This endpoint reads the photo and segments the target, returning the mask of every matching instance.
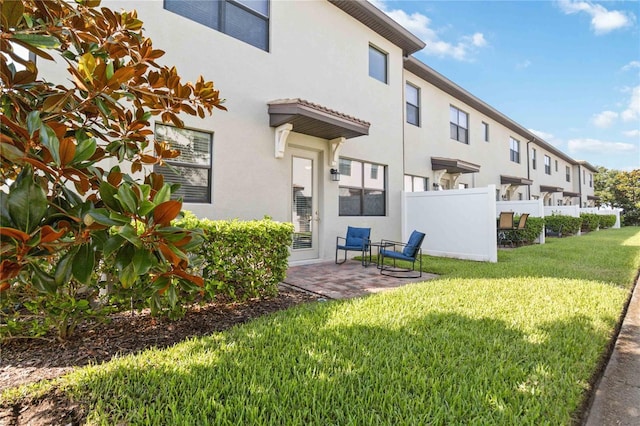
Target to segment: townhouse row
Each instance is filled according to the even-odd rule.
[[[181,149],[183,154],[168,167],[156,168],[168,181],[181,182],[185,208],[202,217],[252,219],[266,217],[294,223],[295,235],[290,262],[305,262],[333,257],[337,235],[343,236],[348,225],[372,227],[372,238],[401,239],[401,191],[424,191],[496,186],[496,200],[543,198],[546,205],[593,203],[593,176],[597,169],[588,163],[576,161],[413,57],[426,44],[367,1],[348,0],[280,1],[260,0],[163,0],[122,2],[113,0],[104,2],[106,7],[136,9],[156,47],[166,51],[164,63],[176,65],[184,79],[193,81],[199,74],[215,81],[229,110],[204,119],[185,117],[186,129],[178,129],[160,121],[154,123],[156,135]]]

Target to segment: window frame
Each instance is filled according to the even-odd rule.
[[[551,157],[547,155],[544,155],[544,162],[545,174],[550,175],[551,175]]]
[[[457,141],[468,145],[470,144],[469,127],[469,114],[462,110],[450,104],[450,138]],[[466,120],[466,127],[463,127],[460,123],[460,117],[462,113]],[[451,116],[455,109],[456,115],[456,121],[455,123],[451,121]],[[461,130],[462,128],[465,132],[465,140],[460,140]],[[455,138],[454,135],[454,128],[455,130]]]
[[[572,181],[570,179],[571,170],[569,166],[565,166],[566,176],[566,181],[568,182]]]
[[[421,98],[420,100],[421,91],[419,87],[408,82],[405,82],[405,98],[406,106],[405,110],[406,118],[406,122],[415,126],[420,127],[421,120],[420,119],[420,108]],[[416,93],[417,105],[412,104],[409,100],[409,98],[407,95],[407,89],[409,88],[414,89]],[[416,122],[409,121],[409,109],[414,107],[415,111]]]
[[[213,25],[200,22],[185,14],[181,13],[167,5],[176,1],[174,0],[163,0],[163,9],[205,26],[242,42],[264,51],[269,52],[270,48],[271,0],[264,0],[266,3],[266,9],[267,15],[248,6],[241,1],[231,0],[218,0],[210,2],[199,2],[205,4],[209,4],[213,7],[218,7],[216,21]],[[227,18],[230,12],[227,11],[228,4],[244,13],[248,14],[265,22],[266,28],[263,41],[265,46],[255,44],[232,34],[227,28]],[[192,1],[199,1],[197,0],[189,0]]]
[[[415,175],[405,174],[404,177],[404,181],[403,188],[405,192],[419,192],[428,191],[429,189],[429,178],[427,177],[419,176]],[[424,186],[424,190],[420,191],[416,191],[416,179],[422,179],[423,181]],[[409,178],[411,183],[411,187],[410,190],[407,190],[407,178]]]
[[[349,170],[353,171],[352,163],[357,162],[361,164],[360,171],[360,186],[347,185],[343,184],[344,179],[342,179],[338,187],[338,216],[343,217],[383,217],[387,215],[387,194],[388,190],[387,173],[388,166],[383,164],[343,157],[339,158],[339,168],[341,175],[345,168],[343,161],[349,161]],[[352,191],[360,191],[359,214],[344,214],[341,210],[341,199],[340,190],[345,189]],[[365,214],[365,200],[367,191],[382,191],[383,210],[382,214]],[[382,173],[383,190],[366,186],[366,165],[372,166],[376,166],[378,176]],[[373,167],[369,170],[373,171]],[[351,172],[347,175],[351,176]]]
[[[537,169],[537,150],[534,148],[532,148],[532,169],[535,170]]]
[[[510,146],[510,161],[520,164],[520,141],[510,136],[509,138]]]
[[[388,84],[389,78],[389,66],[388,53],[374,45],[369,43],[368,55],[369,61],[369,76],[385,84]],[[384,75],[381,79],[378,75],[375,75],[375,71],[372,67],[372,53],[375,53],[379,55],[379,57],[384,59]]]
[[[490,142],[490,138],[489,133],[490,132],[489,127],[489,123],[482,121],[483,131],[484,142]]]
[[[199,199],[188,197],[184,194],[182,197],[184,203],[203,204],[211,204],[213,199],[212,194],[213,158],[213,132],[205,130],[186,127],[181,128],[162,122],[154,122],[154,137],[159,140],[157,136],[157,126],[169,127],[181,131],[186,131],[197,132],[208,136],[208,145],[209,149],[208,154],[208,165],[198,164],[184,161],[180,161],[180,156],[170,159],[162,159],[166,166],[153,165],[153,172],[163,175],[165,183],[176,184],[174,183],[183,184],[180,182],[176,182],[169,179],[161,172],[160,167],[178,168],[182,168],[204,170],[208,170],[207,175],[206,195],[204,199]],[[179,149],[179,144],[173,145],[170,140],[166,140],[173,149]]]

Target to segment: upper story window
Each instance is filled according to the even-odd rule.
[[[583,170],[583,184],[586,184],[586,172],[587,171]]]
[[[551,175],[551,160],[549,156],[545,155],[544,158],[544,160],[545,174],[550,175]]]
[[[593,175],[591,172],[589,175],[589,186],[592,187],[593,187]]]
[[[428,178],[420,177],[419,176],[405,175],[404,178],[404,192],[422,192],[428,190]]]
[[[388,54],[371,45],[369,45],[369,76],[370,76],[384,83],[388,82]]]
[[[571,170],[569,166],[566,166],[566,181],[569,182],[570,182],[570,178]]]
[[[164,166],[154,165],[154,172],[162,174],[166,183],[176,183],[182,185],[173,195],[183,198],[184,202],[203,203],[211,203],[212,137],[212,133],[182,128],[156,123],[155,128],[155,136],[157,140],[169,142],[171,148],[180,150],[181,154],[176,158],[165,160]]]
[[[466,144],[470,143],[469,142],[468,137],[468,114],[456,108],[457,107],[450,106],[450,138]]]
[[[555,160],[555,171],[558,172],[558,160]]]
[[[165,9],[252,45],[265,51],[269,51],[269,0],[163,0]]]
[[[520,141],[517,140],[511,137],[510,138],[510,160],[513,162],[520,163]]]
[[[406,82],[405,90],[406,106],[406,119],[407,123],[415,125],[420,127],[420,89]]]
[[[535,170],[537,167],[537,152],[535,148],[532,148],[531,154],[532,168],[533,169]]]
[[[489,142],[489,124],[485,122],[482,122],[483,136],[485,142]]]
[[[339,216],[384,216],[386,213],[386,185],[385,180],[386,170],[386,166],[353,160],[340,158],[339,163],[339,169],[341,176],[339,191]]]

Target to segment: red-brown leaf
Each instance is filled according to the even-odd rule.
[[[180,211],[182,207],[182,202],[174,200],[170,200],[160,204],[156,206],[153,212],[153,216],[155,223],[159,224],[163,226],[168,226],[172,220],[176,218]]]

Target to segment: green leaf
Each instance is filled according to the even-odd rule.
[[[11,217],[9,213],[8,204],[8,197],[3,194],[0,198],[0,227],[8,227],[15,228],[16,226]]]
[[[130,224],[126,224],[119,229],[118,235],[132,243],[136,248],[142,248],[142,242],[138,236],[136,230]]]
[[[122,212],[122,208],[120,203],[116,200],[115,196],[117,193],[117,189],[107,181],[103,181],[100,183],[99,192],[102,200],[109,208],[118,212]]]
[[[173,308],[176,306],[178,299],[175,286],[174,285],[170,285],[166,293],[167,296],[171,307]]]
[[[43,189],[34,180],[32,168],[29,164],[22,171],[15,182],[11,185],[7,199],[8,212],[12,220],[16,225],[18,229],[27,233],[31,233],[44,217],[47,211],[47,198]]]
[[[96,97],[95,100],[97,106],[101,113],[107,118],[113,119],[113,117],[111,111],[100,97]]]
[[[109,61],[107,64],[106,68],[105,73],[107,80],[111,79],[114,73],[114,61]]]
[[[135,282],[138,276],[136,275],[133,264],[131,263],[121,270],[119,270],[118,277],[124,288],[128,288],[132,286]]]
[[[94,269],[95,261],[95,254],[92,248],[89,244],[82,244],[80,247],[73,260],[72,272],[74,277],[81,283],[88,284]]]
[[[95,152],[97,147],[96,142],[94,138],[89,138],[82,140],[78,139],[78,143],[75,154],[73,160],[74,163],[78,163],[86,160],[90,158]]]
[[[13,145],[8,143],[0,143],[0,152],[2,156],[12,162],[17,162],[21,160],[21,159],[25,157],[25,153]]]
[[[171,197],[171,186],[168,184],[164,184],[161,189],[157,192],[154,198],[154,203],[159,204],[163,202],[169,201]]]
[[[40,48],[53,49],[60,47],[60,41],[55,37],[50,35],[36,34],[30,34],[18,33],[13,35],[14,38],[32,46]]]
[[[152,202],[147,200],[143,200],[138,210],[138,212],[141,216],[145,216],[150,212],[156,207],[156,204]]]
[[[38,291],[45,293],[54,294],[57,288],[54,278],[48,274],[35,264],[30,264],[31,276],[31,281]]]
[[[58,286],[68,282],[71,276],[74,256],[76,252],[74,249],[66,254],[59,260],[55,270],[54,277],[55,284],[59,285]]]
[[[35,132],[35,131],[39,130],[42,124],[42,122],[40,118],[40,112],[39,110],[30,111],[27,117],[27,129],[29,133],[30,136],[32,137]]]
[[[103,247],[103,253],[105,257],[110,256],[114,252],[122,247],[122,246],[126,240],[118,235],[113,235],[106,241]]]
[[[137,209],[137,199],[136,195],[133,191],[128,184],[124,183],[118,188],[117,194],[113,198],[117,199],[125,210],[126,211],[131,213],[135,213]]]
[[[147,273],[157,262],[155,256],[150,252],[146,250],[142,249],[136,250],[134,255],[132,261],[136,275],[143,275]]]
[[[40,127],[40,140],[43,145],[48,149],[54,161],[57,165],[61,165],[59,141],[54,131],[48,126],[43,123]]]
[[[127,217],[125,221],[115,220],[110,217],[110,212],[106,209],[100,208],[91,211],[87,214],[96,222],[102,225],[109,226],[121,226],[129,223],[129,219]]]

